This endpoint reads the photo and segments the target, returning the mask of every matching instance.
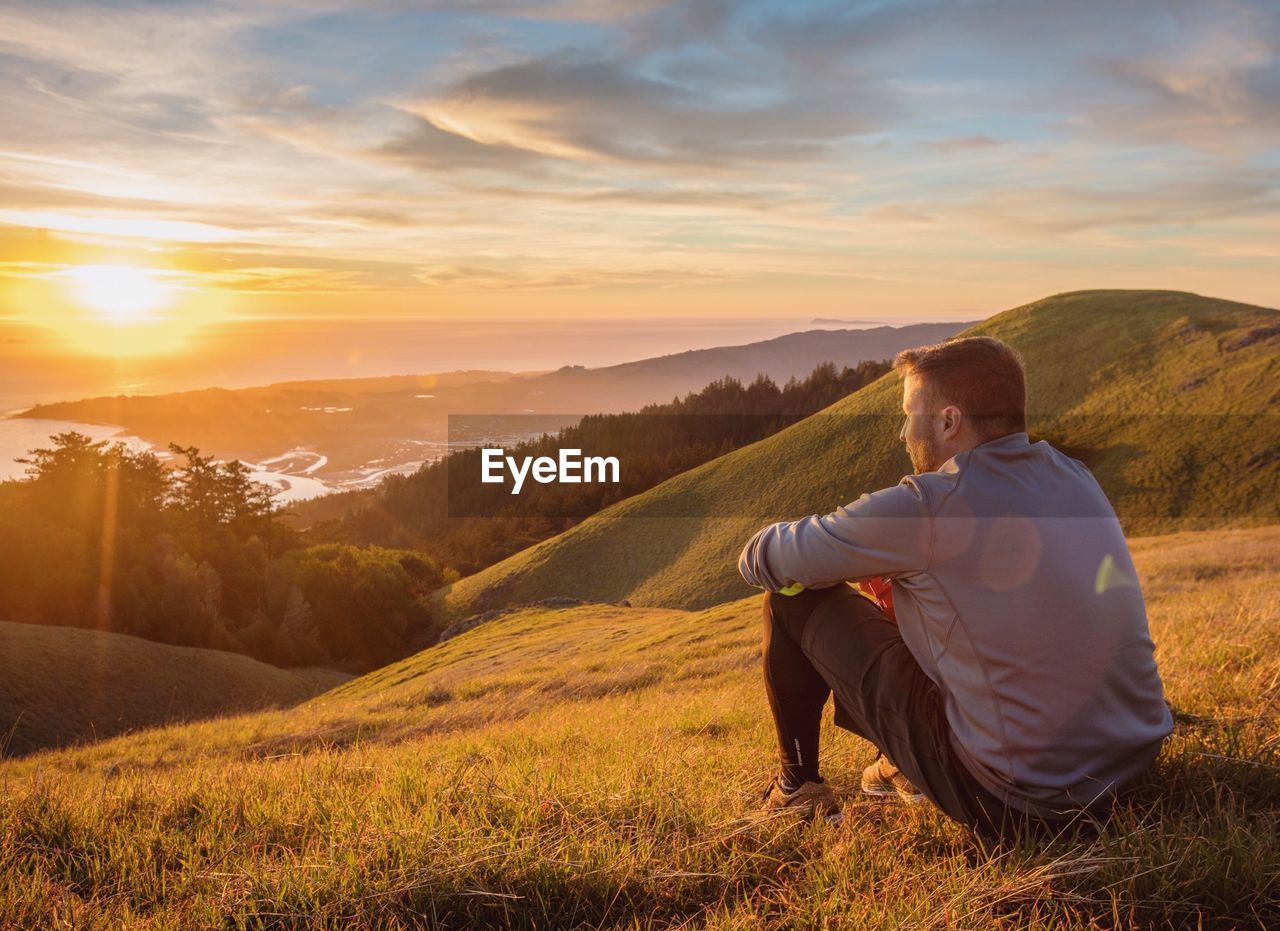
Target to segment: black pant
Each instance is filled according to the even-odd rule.
[[[792,781],[817,779],[818,737],[822,710],[829,695],[834,694],[835,724],[870,741],[941,811],[987,837],[1000,838],[1027,832],[1038,835],[1060,831],[1067,822],[1046,820],[1006,805],[975,780],[954,752],[939,690],[915,660],[892,622],[877,605],[845,583],[831,588],[805,590],[794,596],[765,594],[763,666],[766,689],[777,729],[783,773]]]

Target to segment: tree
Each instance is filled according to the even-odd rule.
[[[173,504],[182,516],[181,521],[195,545],[197,555],[201,558],[208,552],[209,542],[216,527],[222,523],[223,505],[221,498],[222,490],[217,467],[212,456],[200,456],[197,446],[184,447],[171,442],[168,447],[174,454],[185,457],[185,465],[177,476]]]
[[[88,436],[77,431],[70,431],[52,435],[53,447],[32,449],[27,457],[20,457],[16,461],[27,465],[25,472],[31,480],[29,492],[33,502],[46,518],[64,525],[87,526],[100,517],[103,481],[104,451],[108,444],[106,440],[94,441]]]
[[[238,459],[221,464],[219,476],[225,519],[232,527],[239,539],[245,540],[255,534],[269,531],[274,508],[271,487],[249,478],[250,469]]]
[[[104,452],[102,463],[104,479],[108,486],[118,489],[117,504],[123,524],[147,519],[154,522],[168,502],[172,483],[171,474],[151,451],[131,452],[125,444],[117,442]]]
[[[269,545],[272,535],[274,509],[269,486],[251,479],[249,467],[239,460],[217,463],[211,455],[202,456],[196,446],[185,447],[172,443],[168,446],[174,454],[184,457],[186,463],[177,478],[174,505],[184,516],[184,521],[199,555],[204,556],[209,552],[218,529],[228,527],[236,538],[243,541],[257,534]]]

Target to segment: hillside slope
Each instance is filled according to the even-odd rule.
[[[1106,490],[1130,535],[1197,527],[1254,524],[1280,518],[1280,446],[1275,417],[1280,399],[1280,311],[1177,292],[1152,291],[1084,291],[1058,295],[998,314],[960,334],[996,336],[1019,349],[1027,365],[1031,440],[1043,439],[1088,465]],[[436,594],[448,617],[461,617],[505,605],[562,596],[591,601],[631,600],[635,604],[698,608],[743,596],[748,591],[736,573],[736,556],[751,533],[766,522],[827,512],[868,492],[897,483],[911,466],[899,439],[901,391],[899,376],[891,374],[785,431],[678,476]]]
[[[234,653],[161,644],[126,635],[73,628],[0,622],[0,754],[19,754],[168,723],[268,707],[294,705],[350,678],[332,670],[283,670]]]
[[[825,721],[823,773],[845,796],[845,824],[804,827],[787,819],[750,830],[736,820],[759,800],[777,752],[759,671],[760,602],[753,597],[697,612],[600,606],[522,609],[294,708],[158,729],[0,765],[0,927],[489,927],[514,928],[780,927],[923,928],[1276,927],[1280,922],[1280,706],[1276,702],[1280,670],[1280,525],[1248,530],[1183,533],[1131,541],[1175,728],[1151,777],[1126,799],[1102,834],[994,851],[979,845],[931,808],[862,797],[854,788],[872,747]]]

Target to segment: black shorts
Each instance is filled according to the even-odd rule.
[[[770,607],[798,638],[802,650],[834,693],[835,724],[870,741],[887,756],[920,791],[947,815],[986,836],[999,837],[1029,832],[1041,836],[1062,830],[1072,819],[1045,818],[1006,804],[976,781],[954,751],[940,691],[916,661],[900,635],[896,624],[877,605],[845,583],[832,588],[806,590],[794,596],[770,595]]]

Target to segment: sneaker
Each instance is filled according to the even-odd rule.
[[[764,793],[758,814],[765,815],[779,814],[788,810],[804,812],[808,817],[822,816],[827,823],[837,824],[843,820],[843,812],[833,790],[825,781],[806,781],[796,788],[789,790],[784,786],[780,776],[776,776]]]
[[[887,796],[896,795],[905,802],[914,803],[921,801],[925,798],[886,756],[880,754],[875,761],[864,770],[861,779],[861,789],[863,793],[875,796]]]

